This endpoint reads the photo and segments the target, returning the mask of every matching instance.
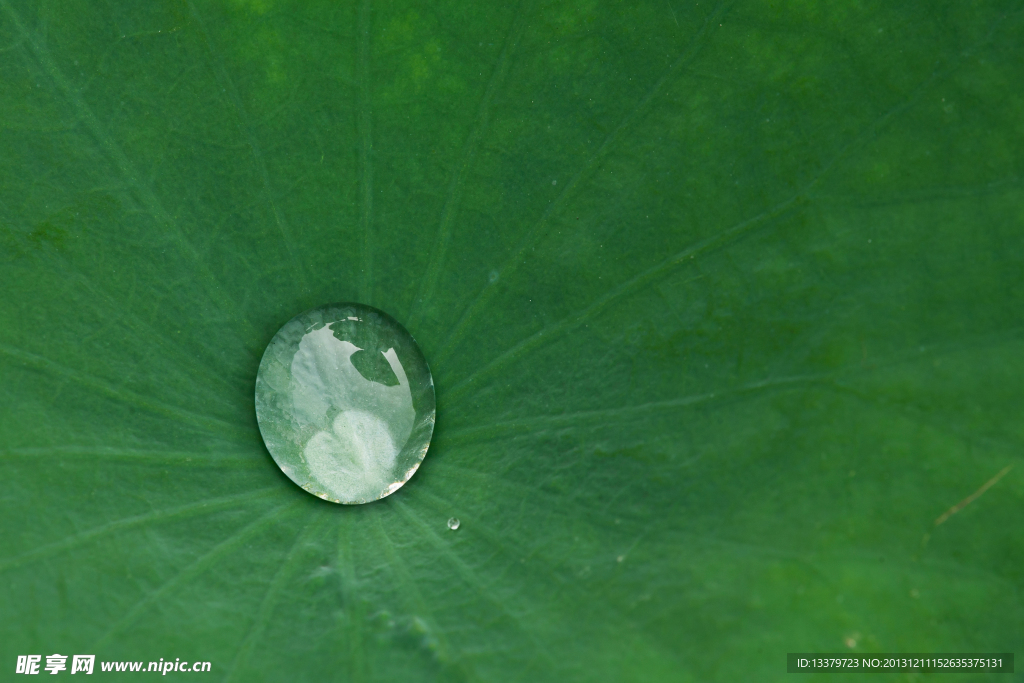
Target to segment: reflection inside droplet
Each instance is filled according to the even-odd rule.
[[[429,368],[411,336],[395,321],[381,311],[357,304],[339,304],[309,311],[286,323],[266,348],[257,379],[256,404],[259,427],[270,453],[287,476],[312,494],[335,502],[360,503],[379,499],[397,490],[415,473],[428,448],[434,421],[434,393]]]

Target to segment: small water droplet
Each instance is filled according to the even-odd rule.
[[[553,186],[557,185],[557,180],[553,180],[552,183]]]
[[[492,270],[488,276],[489,282],[493,284],[497,282],[499,278],[499,274],[497,270]]]
[[[460,519],[453,517],[448,520],[447,525],[450,530],[457,530],[460,526]]]
[[[326,305],[299,315],[284,325],[270,342],[262,358],[256,381],[256,410],[258,424],[265,443],[276,463],[289,478],[313,495],[335,503],[354,504],[372,502],[395,492],[416,472],[427,451],[433,431],[435,404],[433,383],[428,365],[413,338],[399,323],[382,311],[358,303]]]

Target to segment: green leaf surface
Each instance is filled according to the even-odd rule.
[[[1024,652],[1023,393],[1024,228],[1024,18],[1018,2],[537,2],[348,3],[278,0],[115,2],[0,0],[0,530],[0,665],[10,674],[18,654],[96,654],[98,660],[209,660],[215,680],[586,681],[784,681],[786,652]],[[313,499],[278,471],[260,440],[252,404],[256,369],[270,337],[296,313],[333,301],[361,301],[395,315],[421,344],[437,383],[437,432],[421,471],[397,494],[367,506],[341,507]]]

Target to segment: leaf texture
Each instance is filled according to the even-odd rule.
[[[1024,192],[1024,14],[1015,2],[696,3],[408,2],[255,0],[63,3],[0,0],[0,459],[3,474],[0,627],[5,668],[21,653],[95,653],[100,660],[207,659],[220,680],[629,681],[783,680],[787,651],[1004,652],[1024,649],[1023,428]],[[385,310],[408,326],[433,368],[438,404],[436,436],[421,470],[398,494],[368,506],[340,507],[311,498],[279,472],[260,441],[252,404],[256,369],[269,338],[296,313],[334,301],[359,301]],[[1007,468],[1005,475],[953,514],[943,515]]]

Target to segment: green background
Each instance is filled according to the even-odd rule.
[[[96,654],[99,660],[209,659],[219,680],[668,681],[784,680],[787,651],[1024,652],[1022,305],[1024,301],[1024,16],[1018,2],[539,2],[152,2],[0,0],[0,669],[12,677],[17,654]],[[284,478],[263,447],[253,413],[254,378],[263,349],[282,323],[309,307],[352,299],[390,312],[415,335],[434,371],[438,403],[436,436],[421,470],[397,495],[363,507],[319,502]],[[942,525],[935,520],[1008,466],[1017,466]]]

